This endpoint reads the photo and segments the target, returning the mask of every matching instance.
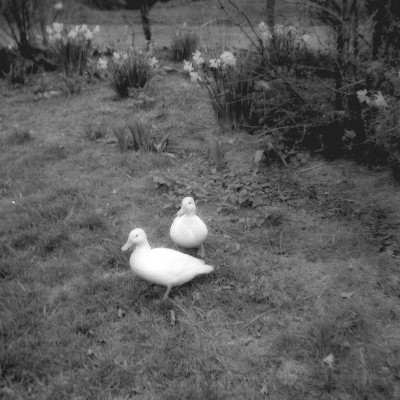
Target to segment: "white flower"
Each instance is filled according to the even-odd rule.
[[[296,34],[298,32],[298,28],[295,26],[290,25],[288,28],[288,32],[294,34]]]
[[[262,38],[266,40],[270,40],[272,37],[272,35],[270,31],[268,30],[266,30],[262,32]]]
[[[221,64],[222,60],[218,58],[216,59],[210,59],[209,61],[211,69],[212,68],[219,68]]]
[[[381,108],[387,108],[388,106],[388,104],[386,102],[384,97],[380,91],[378,91],[375,95],[373,101],[373,103],[376,107]]]
[[[363,90],[356,91],[357,97],[360,103],[367,102],[365,103],[370,104],[371,100],[368,94],[367,88]]]
[[[193,52],[193,61],[197,64],[195,65],[199,65],[199,66],[203,64],[204,63],[204,59],[201,55],[200,51],[197,50],[194,54]]]
[[[232,52],[228,51],[224,51],[221,55],[220,58],[223,64],[226,65],[235,66],[236,64],[236,59]]]
[[[153,56],[151,60],[149,60],[149,64],[151,68],[152,67],[154,68],[158,62],[158,60],[154,57]]]
[[[200,76],[197,72],[190,72],[190,77],[192,82],[201,82],[202,80]]]
[[[52,39],[55,40],[61,40],[62,36],[60,32],[56,32],[58,33],[55,33]]]
[[[258,25],[258,27],[261,31],[268,30],[269,30],[268,25],[263,21],[261,21]]]
[[[89,30],[87,30],[84,35],[86,40],[90,40],[93,39],[93,32],[92,32]]]
[[[93,33],[95,33],[99,32],[100,28],[100,26],[98,25],[96,25],[93,31]]]
[[[88,31],[88,26],[86,24],[82,24],[79,29],[81,31],[79,32],[86,33],[84,32]]]
[[[107,66],[108,62],[106,58],[101,57],[98,61],[98,65],[100,69],[105,70],[107,69]]]
[[[128,54],[129,53],[126,52],[122,53],[122,60],[124,60],[124,61],[128,59]]]
[[[285,27],[281,24],[276,24],[274,27],[274,29],[275,33],[280,34],[284,33],[283,32],[283,28]]]
[[[192,63],[188,61],[184,60],[184,71],[186,71],[190,73],[190,72],[194,71],[194,69]]]
[[[301,36],[303,41],[306,43],[310,41],[311,37],[311,35],[309,34],[304,34]]]
[[[47,26],[46,29],[47,34],[51,35],[53,32],[52,28],[49,26]]]
[[[116,61],[120,60],[121,56],[118,52],[114,52],[113,55],[113,59]]]
[[[54,5],[54,9],[58,11],[62,10],[63,8],[63,3],[60,1],[58,2]]]
[[[53,24],[53,28],[56,33],[61,33],[61,32],[63,29],[63,23],[59,23],[55,22]]]
[[[75,29],[71,29],[68,33],[67,37],[70,39],[75,39],[78,34],[78,31],[74,28]]]

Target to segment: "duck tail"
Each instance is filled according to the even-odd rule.
[[[211,273],[213,270],[214,272],[214,267],[210,265],[204,264],[202,267],[202,272],[200,272],[204,274]]]

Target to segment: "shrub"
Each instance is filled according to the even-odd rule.
[[[33,62],[25,59],[20,55],[18,51],[10,46],[6,48],[7,47],[0,48],[0,78],[6,79],[8,83],[13,84],[26,84],[29,80],[30,75],[33,70]]]
[[[193,32],[185,31],[179,28],[172,38],[171,48],[172,54],[172,59],[175,61],[181,62],[186,59],[189,59],[194,52],[195,52],[197,48],[199,43],[199,39],[198,35]]]
[[[99,68],[105,72],[111,84],[111,86],[119,99],[126,98],[129,96],[129,89],[131,88],[135,89],[144,88],[152,76],[153,74],[153,69],[158,61],[154,57],[150,60],[147,56],[140,52],[123,53],[115,52],[114,53],[110,61],[103,57],[100,58],[98,64]]]
[[[68,76],[82,75],[86,73],[88,66],[88,59],[91,48],[91,41],[94,34],[100,29],[97,25],[93,31],[90,31],[86,25],[67,27],[60,23],[53,23],[52,27],[48,26],[46,30],[49,36],[50,48],[56,59],[59,67],[64,74]]]
[[[210,59],[206,61],[198,50],[193,56],[193,60],[194,64],[187,61],[184,62],[184,70],[189,72],[192,81],[197,82],[207,90],[213,108],[219,125],[223,127],[227,126],[233,129],[249,126],[251,117],[252,109],[253,93],[255,88],[255,82],[258,77],[257,70],[262,62],[259,56],[249,51],[240,52],[236,58],[230,51],[224,51],[219,58]]]

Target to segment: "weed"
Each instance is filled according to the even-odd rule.
[[[101,139],[102,139],[106,136],[107,132],[107,125],[104,120],[95,120],[94,118],[89,121],[85,125],[83,129],[84,133],[84,136],[90,141],[95,141]]]
[[[191,55],[197,50],[199,43],[199,38],[196,33],[181,29],[178,29],[172,38],[171,44],[172,60],[179,62],[190,59]]]
[[[140,150],[145,151],[149,151],[153,150],[153,142],[151,134],[151,126],[148,121],[143,120],[138,118],[136,118],[128,124],[127,128],[131,134],[133,139],[133,149],[137,151]]]

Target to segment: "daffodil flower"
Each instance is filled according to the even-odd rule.
[[[194,71],[194,69],[192,63],[188,61],[184,60],[184,71],[186,71],[190,73],[190,72]]]
[[[222,62],[224,65],[235,66],[236,64],[236,59],[232,52],[226,51],[225,51],[221,54],[220,58]]]
[[[365,103],[370,104],[371,100],[366,89],[362,90],[356,91],[357,97],[360,103],[367,102]]]
[[[192,82],[201,82],[202,80],[200,76],[197,72],[190,72],[190,77]]]
[[[58,11],[62,10],[63,8],[63,3],[60,1],[58,2],[54,5],[54,9]]]
[[[63,29],[63,23],[59,23],[55,22],[53,24],[53,28],[56,33],[61,33]]]
[[[150,67],[154,68],[158,62],[158,61],[154,56],[150,61],[149,59],[149,63]]]
[[[380,91],[378,91],[375,95],[373,101],[373,103],[376,107],[381,108],[387,108],[388,106],[384,97]]]
[[[216,59],[210,59],[209,61],[211,69],[212,68],[219,68],[221,64],[222,60],[218,58]]]
[[[108,62],[106,58],[101,57],[98,61],[98,65],[100,69],[105,70],[107,69]]]
[[[197,64],[195,65],[199,65],[199,66],[203,64],[204,63],[204,59],[201,55],[200,51],[197,50],[194,54],[193,52],[193,61]]]

